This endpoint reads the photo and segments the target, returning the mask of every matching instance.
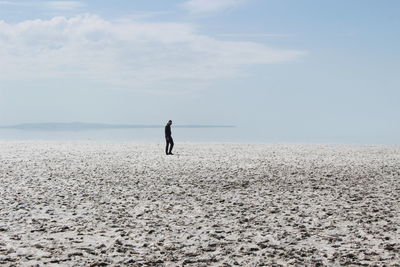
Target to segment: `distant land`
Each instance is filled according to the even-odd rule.
[[[73,122],[69,123],[28,123],[6,126],[0,126],[0,129],[8,129],[31,130],[89,130],[112,129],[123,129],[146,128],[161,128],[165,126],[161,125],[145,125],[123,124],[114,124],[94,123]],[[231,125],[173,125],[173,127],[180,128],[231,128],[237,126]]]

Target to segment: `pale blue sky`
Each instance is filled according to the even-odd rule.
[[[400,2],[396,0],[331,0],[167,0],[129,1],[123,0],[59,1],[7,0],[0,3],[0,125],[34,122],[68,122],[72,121],[143,124],[163,124],[170,118],[178,124],[235,124],[244,136],[259,140],[334,142],[400,144]]]

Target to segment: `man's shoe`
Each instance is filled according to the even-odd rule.
[[[174,155],[174,154],[170,152],[170,153],[167,154],[169,155]]]

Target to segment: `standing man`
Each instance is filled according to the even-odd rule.
[[[166,155],[173,155],[172,151],[174,144],[171,134],[171,130],[172,120],[169,120],[166,126],[165,127],[166,148],[166,151],[165,149]]]

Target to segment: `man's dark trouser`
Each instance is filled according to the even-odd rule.
[[[165,149],[166,154],[172,153],[172,151],[174,144],[172,137],[166,137],[166,151]]]

